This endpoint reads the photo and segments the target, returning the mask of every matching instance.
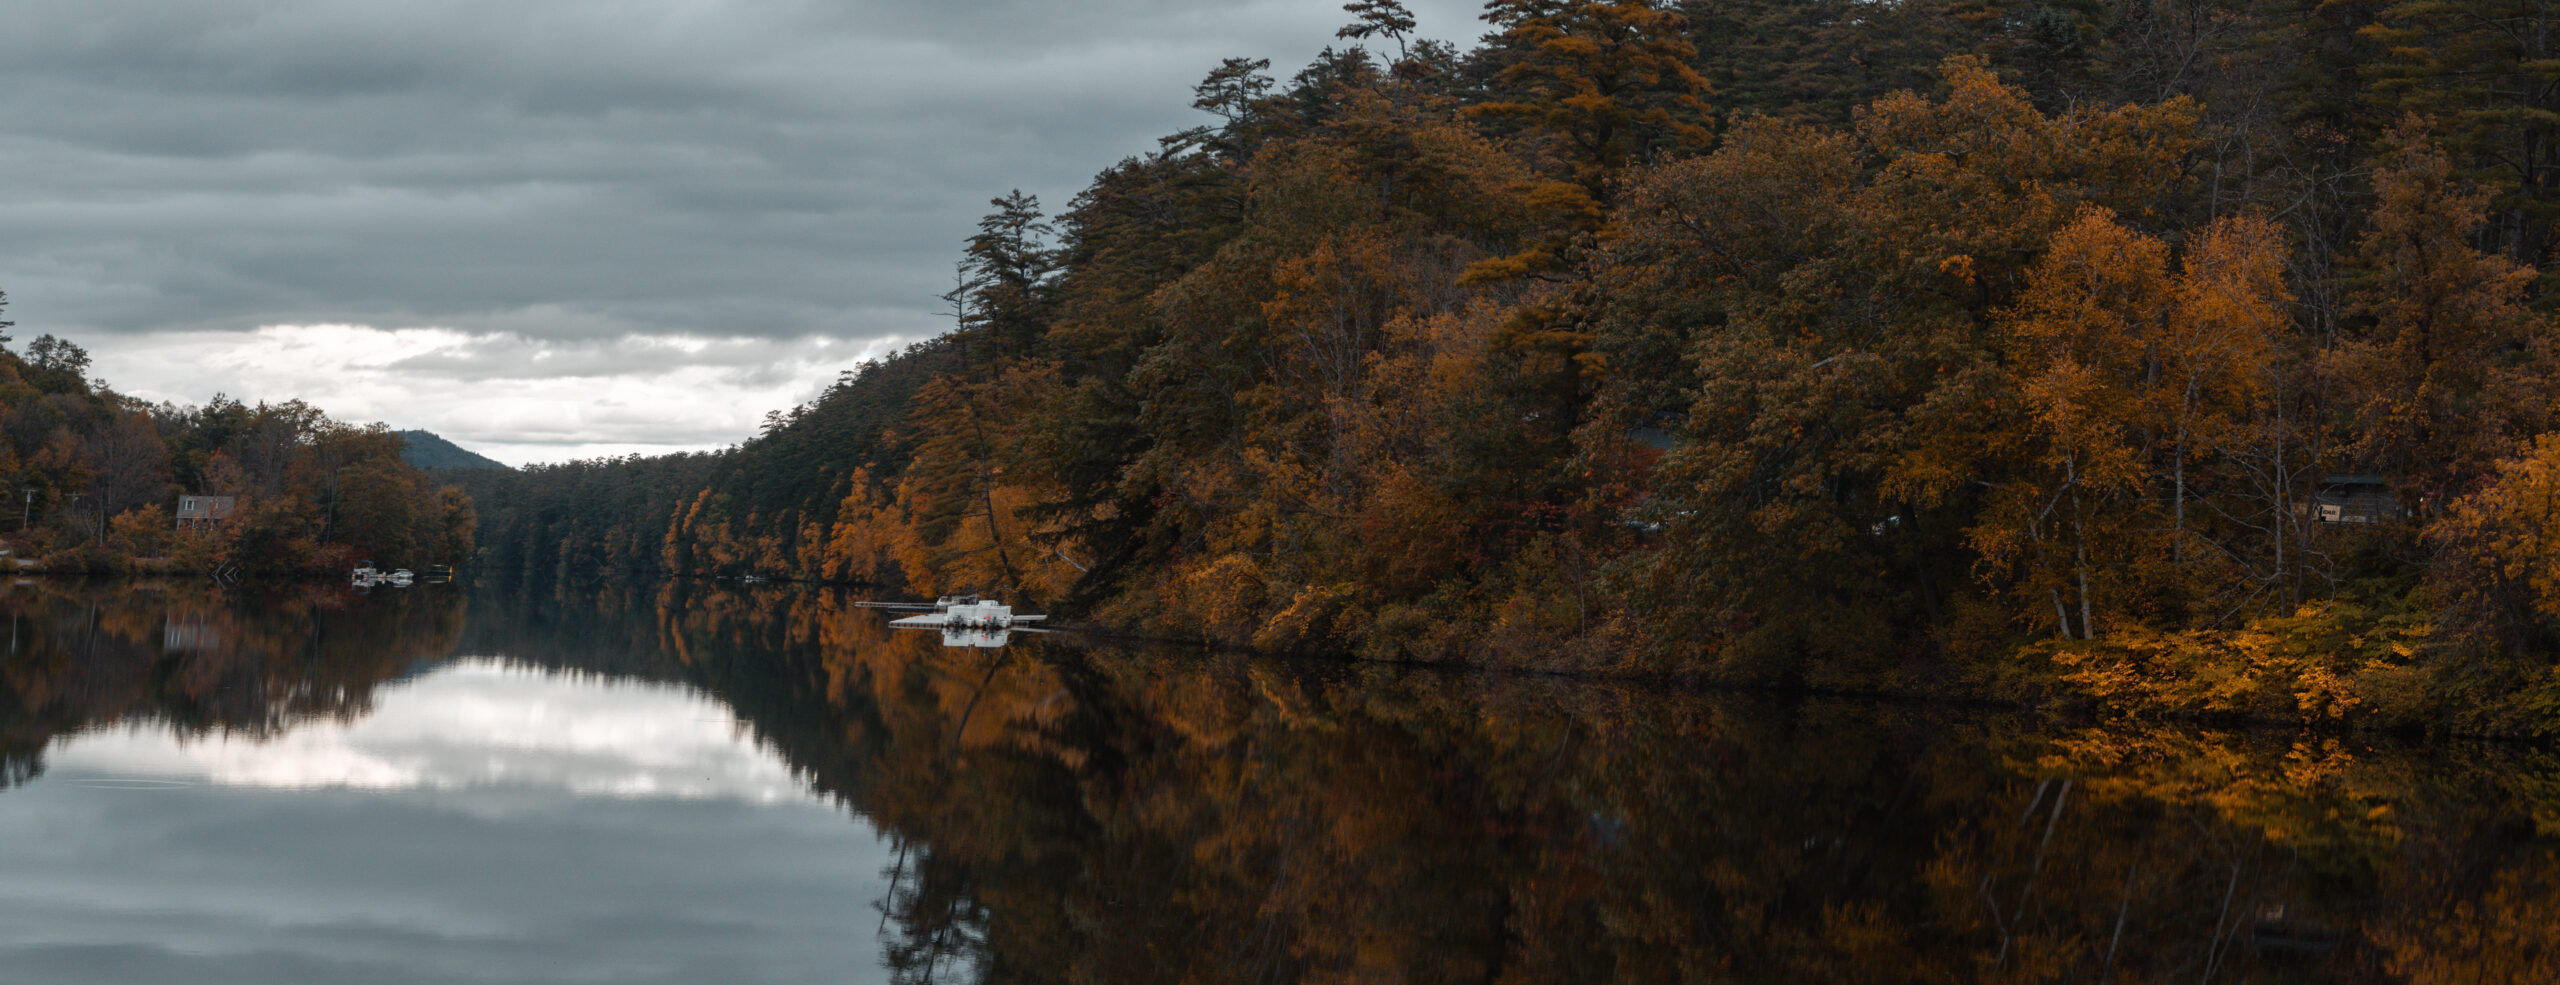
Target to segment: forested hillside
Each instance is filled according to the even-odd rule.
[[[392,432],[401,442],[400,454],[403,461],[419,469],[507,469],[506,465],[461,447],[432,432],[421,430],[404,430]]]
[[[52,571],[106,572],[140,570],[201,574],[219,569],[248,574],[344,574],[358,559],[419,566],[455,563],[472,553],[475,517],[460,490],[436,485],[400,459],[401,439],[382,425],[349,426],[297,400],[249,405],[219,395],[201,407],[153,405],[115,392],[89,375],[90,357],[80,346],[45,333],[19,349],[9,348],[11,322],[0,320],[0,493],[7,494],[4,542],[12,559]],[[226,513],[182,518],[182,496],[228,497]]]
[[[2171,711],[2323,717],[2463,707],[2472,728],[2540,728],[2560,695],[2550,656],[2560,596],[2550,277],[2560,155],[2560,72],[2541,6],[2490,0],[2036,3],[1995,0],[1493,0],[1471,51],[1422,40],[1394,0],[1362,0],[1337,47],[1285,79],[1246,59],[1215,67],[1194,93],[1207,122],[1109,168],[1054,215],[1023,194],[1005,195],[965,245],[955,333],[858,372],[725,454],[593,462],[473,478],[491,562],[525,572],[740,573],[868,582],[920,593],[983,589],[1135,630],[1256,646],[1839,687],[2071,693]],[[2314,498],[2347,474],[2388,505],[2366,523],[2323,523]]]

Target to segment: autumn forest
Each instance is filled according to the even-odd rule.
[[[2169,714],[2368,722],[2507,734],[2560,728],[2560,422],[2553,419],[2554,218],[2560,218],[2560,70],[2545,3],[2522,0],[1904,0],[1493,0],[1472,50],[1427,40],[1395,0],[1360,0],[1332,49],[1295,72],[1241,58],[1213,67],[1192,94],[1204,121],[1106,169],[1062,208],[1003,194],[959,253],[951,333],[856,369],[729,451],[445,474],[469,499],[407,510],[467,540],[476,511],[479,571],[551,578],[724,574],[852,583],[918,595],[977,590],[1134,633],[1256,649],[1786,686],[2092,703]]]
[[[0,321],[0,494],[11,508],[0,528],[0,562],[15,570],[67,574],[171,573],[222,577],[344,575],[353,565],[379,559],[383,565],[451,565],[471,555],[476,521],[467,497],[402,460],[403,439],[383,426],[344,423],[299,400],[249,405],[220,394],[202,406],[154,404],[118,392],[91,372],[90,354],[74,342],[43,334],[11,350],[13,322]],[[224,506],[190,516],[188,502],[217,496]]]
[[[1247,647],[1874,691],[2078,698],[2190,714],[2377,720],[2502,732],[2547,730],[2560,697],[2549,649],[2560,612],[2560,441],[2552,415],[2552,70],[2533,3],[1826,3],[1497,0],[1472,52],[1422,40],[1400,4],[1350,4],[1340,45],[1291,75],[1233,58],[1197,85],[1205,122],[1109,169],[1054,215],[1020,192],[999,198],[961,255],[955,332],[853,372],[727,454],[580,462],[467,481],[486,516],[484,561],[524,572],[750,573],[939,591],[996,591],[1119,628]],[[2344,480],[2384,507],[2331,518],[2318,505]]]

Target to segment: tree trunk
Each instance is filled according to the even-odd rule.
[[[2075,558],[2075,568],[2081,624],[2081,639],[2094,639],[2094,635],[2085,526],[2081,504],[2077,491],[2076,462],[2066,458],[2066,478],[2072,484],[2070,490]]]

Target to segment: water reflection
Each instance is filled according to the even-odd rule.
[[[948,648],[999,648],[1007,645],[1011,640],[1012,631],[999,629],[956,628],[946,627],[941,629],[942,645]]]
[[[315,804],[409,799],[495,826],[544,789],[532,817],[617,817],[639,837],[655,891],[552,874],[536,860],[474,878],[550,880],[586,895],[553,904],[602,924],[501,907],[462,927],[430,872],[367,875],[370,933],[428,925],[458,941],[543,939],[570,968],[665,968],[699,946],[696,980],[748,980],[770,965],[709,940],[716,924],[776,955],[830,954],[838,966],[807,978],[914,981],[2487,982],[2560,980],[2560,762],[2541,750],[2482,744],[2411,745],[2369,737],[2093,725],[1927,706],[1703,696],[1554,680],[1281,664],[1020,638],[1004,649],[945,648],[934,634],[900,634],[832,591],[671,587],[579,594],[548,586],[473,596],[415,593],[342,609],[323,601],[211,602],[178,593],[0,594],[17,627],[0,674],[0,726],[18,765],[50,754],[53,777],[0,798],[11,844],[52,845],[57,861],[1,878],[0,927],[31,916],[56,879],[110,915],[97,859],[165,851],[216,875],[310,862],[339,841],[182,846],[147,829],[91,829],[20,806],[61,782],[81,797],[221,797],[284,789]],[[798,875],[789,912],[681,888],[760,871]],[[363,839],[471,854],[410,824],[366,814]],[[680,928],[646,941],[611,931],[604,910]],[[317,877],[259,891],[337,900],[356,890]],[[72,787],[73,781],[203,784],[163,789]],[[638,804],[667,824],[587,811]],[[774,811],[810,796],[852,811]],[[636,898],[671,901],[676,916],[640,916]],[[0,930],[13,958],[37,938]],[[268,752],[294,768],[239,765]]]
[[[313,721],[279,735],[217,734],[189,737],[140,724],[87,734],[61,746],[52,761],[52,774],[61,779],[98,776],[283,789],[341,788],[458,791],[495,787],[530,787],[582,796],[691,799],[727,798],[767,804],[801,795],[801,784],[777,758],[737,737],[739,726],[723,706],[687,689],[643,682],[573,680],[483,657],[448,663],[399,685],[397,698],[360,719]]]
[[[234,598],[187,586],[52,585],[0,595],[22,631],[0,671],[0,710],[31,747],[24,788],[0,794],[0,982],[793,982],[859,979],[881,963],[875,945],[857,929],[881,895],[890,846],[809,788],[718,701],[680,681],[536,668],[498,658],[459,656],[466,608],[454,593],[351,601],[333,588],[275,598]],[[198,691],[259,696],[207,701]]]
[[[0,606],[8,617],[7,640],[0,648],[0,786],[26,782],[44,771],[44,749],[56,735],[114,723],[149,720],[183,736],[222,732],[247,737],[272,736],[313,720],[353,721],[369,710],[373,690],[426,660],[447,655],[462,626],[463,610],[451,597],[361,600],[334,586],[252,596],[229,595],[195,583],[104,583],[22,580],[0,589]]]

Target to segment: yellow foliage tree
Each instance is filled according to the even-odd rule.
[[[2051,609],[2059,636],[2093,638],[2102,617],[2121,617],[2130,604],[2158,599],[2228,566],[2211,540],[2198,538],[2188,518],[2197,462],[2247,441],[2286,320],[2281,238],[2273,225],[2259,218],[2226,218],[2199,231],[2174,279],[2166,243],[2121,226],[2110,212],[2092,207],[2057,235],[2004,322],[2006,356],[2030,420],[2021,449],[2029,466],[1993,486],[1992,503],[1970,538],[1996,572],[2020,574],[2013,591]]]
[[[2031,467],[1995,487],[1992,505],[1971,539],[1988,564],[2024,568],[2019,591],[2050,602],[2060,636],[2090,638],[2096,634],[2096,579],[2109,579],[2145,550],[2150,531],[2126,515],[2137,510],[2150,475],[2143,388],[2149,342],[2172,304],[2166,245],[2122,227],[2105,210],[2091,209],[2057,235],[2005,325],[2008,356],[2033,425],[2025,440]]]

